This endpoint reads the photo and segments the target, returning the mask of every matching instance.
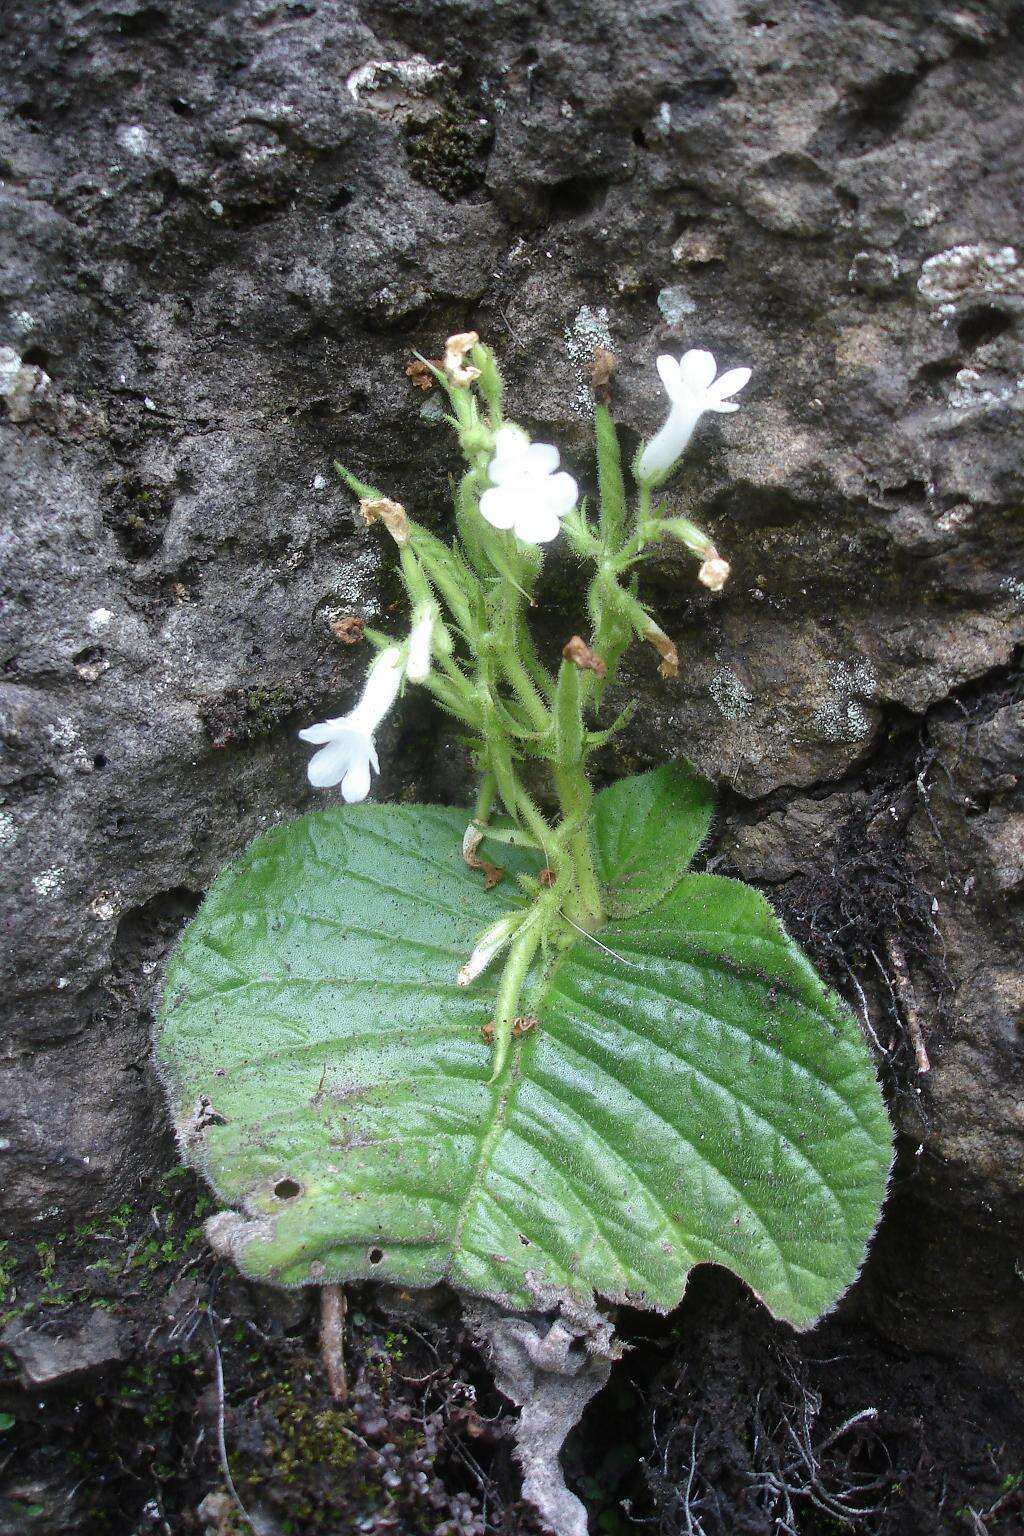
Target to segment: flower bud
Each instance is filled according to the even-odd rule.
[[[717,556],[717,550],[709,537],[700,528],[685,517],[674,517],[652,523],[646,526],[647,535],[667,534],[681,542],[690,552],[706,561]]]
[[[467,961],[460,969],[457,976],[457,982],[460,987],[468,987],[487,967],[495,956],[508,942],[516,928],[518,919],[514,917],[504,917],[486,930],[477,943]]]
[[[406,666],[406,674],[410,681],[422,684],[428,677],[430,672],[434,627],[437,613],[435,604],[427,604],[417,616],[410,633]]]

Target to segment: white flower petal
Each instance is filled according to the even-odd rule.
[[[656,362],[657,370],[667,393],[672,398],[678,393],[680,386],[680,365],[678,360],[670,354],[662,354],[657,357]]]
[[[680,378],[684,386],[692,392],[702,392],[708,389],[715,377],[716,367],[714,356],[707,350],[693,349],[686,352],[680,360]]]
[[[559,515],[545,506],[540,505],[521,513],[514,526],[515,535],[525,543],[538,544],[549,542],[558,536],[561,526]]]
[[[511,528],[515,521],[520,498],[515,489],[502,485],[485,490],[480,499],[480,511],[486,521],[496,528],[502,530]]]
[[[510,423],[500,428],[495,436],[495,453],[488,467],[488,477],[493,485],[505,484],[512,478],[527,471],[528,457],[532,446],[524,430]]]
[[[560,460],[558,449],[554,445],[540,442],[535,442],[530,445],[524,457],[524,467],[532,475],[548,475],[557,470]]]
[[[366,799],[370,789],[371,777],[369,755],[359,757],[352,762],[341,782],[342,797],[346,803],[359,803]]]
[[[748,367],[737,367],[727,371],[715,379],[708,392],[713,399],[720,401],[725,399],[741,390],[750,380],[753,371]]]
[[[343,779],[350,769],[359,740],[355,733],[347,733],[345,737],[333,742],[317,751],[307,764],[307,773],[310,784],[318,788],[327,788],[336,785]]]
[[[577,503],[579,494],[577,481],[565,471],[558,471],[545,484],[546,505],[560,517],[567,515]]]
[[[347,729],[347,717],[337,718],[314,724],[297,732],[300,739],[313,744],[320,745],[334,740]]]

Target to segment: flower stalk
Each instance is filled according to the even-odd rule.
[[[712,592],[721,592],[730,569],[709,536],[687,517],[653,505],[653,491],[671,474],[704,411],[732,412],[750,370],[734,368],[719,376],[709,352],[658,358],[658,370],[671,402],[668,419],[634,462],[635,497],[631,511],[616,428],[604,402],[595,409],[598,499],[596,519],[590,517],[555,445],[534,441],[504,414],[504,385],[493,353],[472,331],[449,337],[442,366],[420,362],[446,396],[467,468],[454,490],[456,535],[450,545],[422,525],[404,507],[338,465],[338,472],[357,497],[364,523],[381,525],[399,547],[401,576],[413,614],[404,642],[366,628],[365,639],[378,650],[361,698],[348,715],[307,728],[299,735],[320,748],[309,763],[309,778],[318,788],[340,783],[345,801],[365,799],[378,766],[375,734],[404,686],[421,684],[467,731],[483,778],[461,851],[469,868],[486,876],[497,869],[477,853],[484,840],[536,850],[546,864],[538,876],[517,876],[531,902],[504,913],[481,934],[458,974],[459,986],[473,988],[501,956],[492,1023],[494,1047],[492,1081],[505,1070],[525,990],[540,956],[601,928],[606,904],[591,834],[593,799],[587,760],[622,726],[629,708],[608,724],[597,722],[605,688],[614,686],[625,651],[635,637],[654,646],[665,678],[679,673],[677,647],[637,596],[636,569],[653,546],[673,541],[699,562],[697,580]],[[593,569],[586,595],[591,637],[570,630],[555,673],[540,656],[529,629],[545,547],[563,533],[577,558]],[[497,807],[508,821],[491,823]]]

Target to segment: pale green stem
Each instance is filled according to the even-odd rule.
[[[498,988],[493,1020],[494,1040],[494,1058],[490,1081],[494,1082],[501,1074],[507,1061],[514,1022],[519,1012],[519,1003],[523,985],[541,938],[542,926],[539,907],[513,942],[504,966]]]
[[[582,927],[592,931],[601,925],[604,915],[602,895],[589,830],[589,811],[593,793],[582,764],[555,766],[555,784],[565,819],[578,819],[583,823],[569,838],[567,852],[572,864],[571,892],[563,904],[567,914]]]
[[[489,771],[484,774],[478,793],[473,818],[474,822],[481,828],[486,825],[489,818],[497,786],[494,773]]]

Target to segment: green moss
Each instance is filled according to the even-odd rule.
[[[448,200],[453,201],[480,186],[483,180],[487,152],[493,139],[491,127],[457,95],[453,93],[446,96],[441,114],[426,121],[409,120],[405,128],[406,150],[413,176]]]
[[[307,705],[307,694],[303,685],[296,680],[229,689],[200,705],[200,714],[209,739],[218,748],[252,741],[271,734],[282,721]]]
[[[274,1461],[276,1471],[285,1482],[294,1482],[310,1464],[329,1467],[339,1472],[348,1469],[355,1460],[355,1446],[348,1436],[352,1429],[353,1417],[350,1413],[332,1408],[315,1411],[309,1403],[296,1398],[290,1384],[284,1383],[270,1397],[268,1405],[280,1429],[281,1444]]]

